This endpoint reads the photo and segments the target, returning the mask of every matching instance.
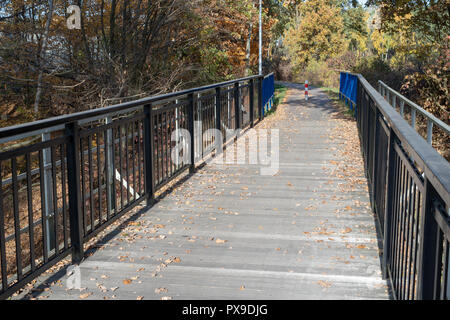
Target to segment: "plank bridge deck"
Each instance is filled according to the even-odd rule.
[[[260,165],[226,165],[222,167],[212,164],[205,165],[164,197],[150,209],[143,209],[98,242],[95,251],[80,264],[82,290],[67,290],[65,269],[44,274],[38,278],[34,290],[14,298],[61,299],[384,299],[389,298],[387,283],[381,277],[379,249],[375,219],[369,205],[369,197],[363,173],[363,163],[360,155],[351,161],[344,158],[347,149],[352,147],[343,135],[346,131],[357,136],[356,123],[341,116],[321,90],[312,88],[308,102],[304,101],[303,92],[295,85],[291,85],[285,103],[279,107],[276,113],[258,124],[255,128],[278,128],[280,138],[280,159],[279,172],[274,176],[260,175]],[[353,150],[358,146],[358,138],[353,138]]]

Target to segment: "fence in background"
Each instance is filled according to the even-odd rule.
[[[435,125],[439,130],[441,130],[446,136],[450,136],[450,126],[446,124],[442,121],[415,103],[411,101],[396,91],[391,88],[381,81],[378,81],[378,91],[388,102],[396,111],[398,106],[400,115],[406,120],[409,121],[412,128],[417,129],[416,125],[417,121],[417,113],[423,116],[426,123],[426,138],[428,143],[432,144],[433,134],[433,129]]]
[[[265,76],[263,80],[263,89],[262,94],[263,108],[262,113],[264,117],[264,114],[272,109],[273,103],[274,92],[275,88],[274,75],[273,73],[270,74]]]
[[[238,136],[238,131],[232,130],[251,127],[264,117],[262,99],[263,92],[273,95],[273,85],[266,83],[263,76],[253,76],[222,83],[151,97],[107,107],[47,119],[0,129],[0,298],[5,298],[70,254],[74,263],[80,262],[84,255],[83,244],[117,219],[143,201],[151,205],[155,192],[187,170],[194,171],[196,162],[201,161],[215,150],[222,150],[224,143]],[[219,129],[223,135],[221,141],[209,129]],[[177,141],[187,147],[173,152]],[[188,130],[190,137],[182,136],[182,129]]]
[[[352,76],[357,78],[357,90],[356,103],[358,110],[356,118],[370,191],[372,205],[381,227],[383,240],[383,269],[384,277],[389,278],[394,297],[398,299],[450,299],[449,256],[450,226],[449,206],[450,202],[450,164],[431,147],[388,103],[360,74]]]

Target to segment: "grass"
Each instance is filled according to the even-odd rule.
[[[356,115],[355,114],[354,110],[350,110],[350,106],[347,106],[344,101],[340,100],[339,97],[339,90],[338,88],[328,87],[321,87],[322,90],[327,93],[328,97],[332,100],[335,106],[346,115],[349,116],[353,117]]]
[[[268,116],[275,113],[276,111],[277,106],[283,101],[286,95],[287,91],[288,88],[282,85],[276,84],[275,83],[275,88],[273,102],[273,104],[272,109],[265,113],[265,116]]]

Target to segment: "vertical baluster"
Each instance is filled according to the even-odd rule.
[[[107,129],[104,133],[104,143],[105,147],[104,151],[105,167],[106,192],[106,206],[107,204],[106,211],[106,220],[108,221],[110,218],[112,207],[111,182],[110,171],[112,170],[112,166],[110,165],[111,161],[110,156],[111,158],[110,145],[110,134],[109,136],[110,129]]]
[[[34,236],[34,224],[32,196],[32,190],[31,167],[31,158],[30,153],[26,153],[26,164],[27,186],[27,195],[28,217],[29,232],[30,254],[30,258],[31,272],[35,272],[35,261],[36,257],[35,253]],[[0,170],[1,173],[1,167]],[[1,190],[1,185],[0,188]]]
[[[2,181],[2,162],[0,159],[0,257],[2,281],[2,291],[6,291],[8,287],[7,272],[6,248],[5,233],[5,214],[3,208],[3,186],[1,182]]]
[[[58,255],[59,251],[59,240],[58,217],[58,212],[57,191],[57,187],[56,164],[56,150],[55,146],[51,146],[51,172],[52,176],[53,204],[53,219],[54,235],[55,239],[54,243],[55,253],[55,257]]]
[[[448,300],[450,297],[447,295],[449,282],[449,242],[448,238],[444,238],[443,255],[443,260],[442,260],[444,264],[442,270],[443,271],[442,278],[442,282],[440,296],[440,300]]]
[[[152,105],[150,104],[144,106],[144,111],[145,115],[144,122],[144,145],[145,159],[144,167],[145,187],[145,191],[147,199],[147,205],[152,205],[154,198],[154,168],[153,164],[154,148],[153,142],[154,138],[153,133],[154,129],[152,111]]]
[[[421,225],[420,244],[418,284],[418,298],[421,300],[431,300],[435,298],[437,289],[435,279],[436,278],[439,265],[437,262],[439,248],[438,243],[439,235],[440,231],[437,223],[434,217],[434,213],[435,207],[433,202],[436,195],[433,186],[425,176]]]
[[[126,190],[127,206],[129,205],[130,201],[130,193],[129,164],[129,127],[130,123],[128,121],[125,125],[125,170],[126,178],[124,179],[122,178],[126,184]]]
[[[169,125],[169,121],[168,117],[169,111],[165,111],[167,112],[164,112],[164,119],[163,126],[164,124],[163,130],[164,142],[163,147],[164,145],[164,160],[165,174],[164,179],[166,182],[169,178],[169,172],[168,153],[168,146],[169,140],[168,133]]]
[[[115,152],[114,131],[114,127],[109,126],[109,127],[104,134],[104,138],[106,134],[105,149],[105,167],[106,181],[107,213],[107,218],[109,221],[109,218],[116,205],[115,182]],[[105,119],[106,126],[112,124],[112,117],[108,115]]]
[[[138,120],[137,123],[137,133],[138,137],[137,150],[137,154],[138,176],[138,184],[139,188],[138,189],[139,191],[139,195],[142,195],[142,181],[141,162],[142,157],[141,152],[141,120]]]
[[[44,176],[45,174],[44,167],[43,150],[39,150],[39,163],[40,181],[41,203],[42,234],[43,252],[44,264],[47,263],[48,259],[48,230],[47,228],[45,206],[46,208],[45,201],[45,196],[46,198],[45,191],[46,193],[45,188]]]
[[[237,139],[239,135],[240,123],[241,110],[240,109],[240,93],[239,82],[236,82],[234,85],[234,91],[235,97],[234,95],[235,101],[235,124],[236,134],[235,139]]]
[[[68,242],[69,234],[68,236],[67,211],[66,190],[66,161],[64,144],[61,144],[60,149],[61,174],[61,178],[62,202],[62,209],[63,229],[64,245],[64,249],[68,249]]]
[[[414,257],[413,274],[412,285],[411,289],[412,295],[412,299],[416,299],[417,295],[416,289],[417,285],[416,283],[417,281],[418,263],[419,247],[419,240],[420,236],[419,233],[419,229],[421,221],[421,217],[420,213],[422,208],[421,201],[422,198],[420,193],[419,192],[416,205],[417,215],[415,221],[415,237],[414,254],[413,259]]]
[[[19,282],[22,278],[22,250],[21,245],[20,222],[19,209],[18,192],[17,169],[17,160],[14,156],[11,160],[12,182],[13,203],[14,219],[14,227],[16,254],[16,258],[17,276]]]
[[[413,183],[412,190],[412,202],[411,200],[412,205],[410,208],[410,218],[409,227],[410,231],[409,240],[409,251],[407,254],[409,258],[409,264],[408,283],[406,299],[412,299],[411,290],[413,278],[412,277],[414,273],[414,254],[413,247],[415,247],[416,239],[415,231],[414,229],[416,222],[415,216],[416,212],[416,191],[417,187],[415,183]]]
[[[383,251],[383,278],[387,280],[388,274],[389,254],[391,249],[390,245],[391,241],[391,228],[393,216],[394,200],[395,183],[394,183],[396,171],[396,161],[394,145],[395,141],[395,137],[392,128],[389,129],[388,152],[388,162],[386,168],[387,173],[386,182],[386,196],[387,198],[385,204],[384,228]]]
[[[404,209],[402,215],[401,239],[400,248],[400,268],[401,272],[399,274],[400,292],[400,296],[403,301],[405,298],[405,283],[404,281],[407,270],[406,269],[406,256],[405,251],[407,247],[407,243],[408,227],[407,223],[408,215],[408,208],[410,205],[410,198],[408,197],[411,186],[412,179],[405,165],[406,177],[406,187],[404,191],[404,197],[402,201],[404,205]]]
[[[190,148],[189,146],[190,154],[190,172],[191,174],[195,172],[195,150],[194,145],[195,141],[194,132],[194,108],[196,104],[196,95],[192,94],[189,95],[188,117],[188,128],[190,135]]]
[[[112,173],[110,176],[112,180],[110,182],[112,187],[112,191],[111,195],[112,197],[111,202],[113,206],[112,206],[111,210],[114,210],[114,214],[118,213],[117,206],[117,202],[116,179],[116,170],[117,172],[116,165],[116,141],[115,143],[116,137],[115,139],[117,129],[113,126],[111,129],[111,159],[110,160],[112,164]]]
[[[101,160],[101,144],[100,137],[101,133],[99,130],[96,134],[97,154],[97,173],[98,193],[98,212],[99,226],[101,225],[103,221],[102,212],[102,183],[101,179],[102,175]],[[104,145],[106,146],[105,142],[104,140]]]
[[[137,198],[136,193],[137,189],[136,188],[136,170],[135,165],[136,159],[135,150],[136,138],[135,131],[136,121],[132,121],[134,122],[131,122],[131,131],[132,137],[131,141],[132,147],[131,155],[132,167],[133,187],[133,201],[136,201]]]
[[[121,125],[119,125],[117,129],[117,131],[119,135],[119,147],[118,151],[119,153],[119,174],[120,180],[119,180],[120,200],[120,204],[121,206],[119,211],[120,211],[124,208],[123,189],[123,179],[124,181],[123,172],[123,157],[122,153],[123,141],[122,142],[123,129]]]
[[[94,232],[94,223],[95,219],[94,214],[94,205],[93,184],[93,167],[92,146],[92,135],[88,135],[88,157],[89,179],[89,206],[90,216],[91,228],[90,232]]]
[[[83,230],[84,234],[86,233],[87,229],[87,222],[86,201],[86,187],[85,170],[84,151],[83,138],[78,138],[80,139],[79,146],[80,158],[81,156],[80,162],[81,184],[81,196],[82,208]],[[68,168],[69,170],[69,166],[68,164]]]

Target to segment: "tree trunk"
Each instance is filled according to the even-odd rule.
[[[252,33],[253,25],[251,22],[249,25],[248,35],[246,43],[246,48],[245,67],[245,76],[248,76],[250,72],[250,63],[251,45]]]
[[[45,53],[47,42],[48,35],[52,18],[53,10],[53,0],[49,0],[49,11],[48,11],[46,24],[44,32],[42,39],[42,45],[40,53],[38,58],[39,64],[39,73],[37,83],[37,88],[35,98],[34,108],[34,112],[37,116],[39,109],[39,105],[41,97],[42,91],[43,66],[45,62]]]

